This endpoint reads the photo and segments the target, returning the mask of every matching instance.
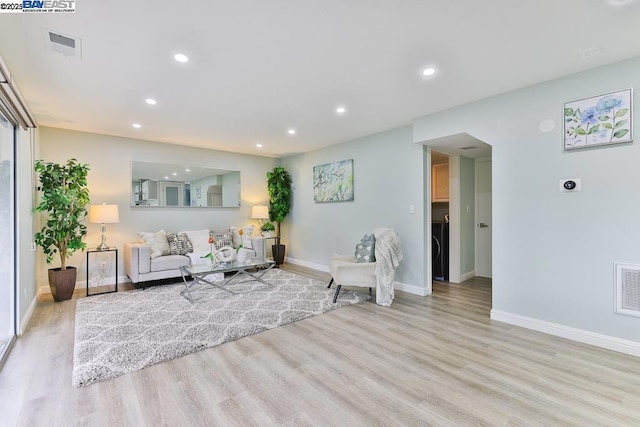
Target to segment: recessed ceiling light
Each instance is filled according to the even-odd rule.
[[[584,59],[592,58],[593,57],[601,53],[602,49],[599,47],[590,47],[582,50],[578,53],[578,56]]]
[[[139,129],[143,126],[141,124],[137,123],[133,123],[132,126],[134,128]]]
[[[148,98],[144,101],[148,104],[151,105],[156,105],[157,103],[156,99]]]
[[[185,171],[186,172],[190,172],[190,169],[186,168]]]
[[[261,148],[264,146],[260,143],[257,143],[256,146],[257,148]]]
[[[335,110],[337,114],[345,114],[347,110],[346,111],[346,107],[342,106],[337,106]]]
[[[166,176],[163,178],[167,180],[170,178],[167,176]]]
[[[294,129],[290,129],[287,131],[289,135],[293,135],[296,134],[296,130]]]
[[[172,173],[173,176],[177,176],[178,174],[174,172],[175,173]]]
[[[436,73],[436,69],[434,67],[430,66],[426,66],[421,69],[420,73],[422,77],[428,77],[432,76]]]
[[[178,62],[183,63],[185,63],[189,61],[189,59],[186,55],[181,53],[178,53],[174,55],[174,59]]]

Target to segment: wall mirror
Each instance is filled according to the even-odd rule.
[[[182,207],[240,207],[240,171],[217,169],[183,165],[136,161],[132,161],[131,170],[131,206]]]

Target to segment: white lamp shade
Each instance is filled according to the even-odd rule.
[[[103,204],[101,205],[91,205],[89,211],[89,223],[119,223],[119,218],[118,205],[112,204]]]
[[[252,219],[269,219],[268,206],[261,205],[257,205],[252,207],[252,211],[251,216]]]

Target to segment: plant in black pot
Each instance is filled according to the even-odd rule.
[[[275,263],[278,265],[283,264],[285,252],[285,245],[282,245],[280,240],[281,236],[281,224],[290,211],[291,205],[292,188],[291,186],[292,182],[290,174],[282,167],[275,167],[273,170],[267,173],[267,186],[270,199],[269,208],[269,220],[276,223],[276,243],[272,248]]]
[[[43,250],[48,264],[52,263],[55,253],[59,254],[60,262],[60,268],[50,268],[48,274],[50,288],[55,301],[59,301],[71,299],[75,286],[77,271],[75,267],[67,266],[67,260],[73,253],[86,247],[83,241],[87,231],[84,222],[87,212],[86,207],[89,203],[89,192],[87,184],[88,165],[78,163],[76,159],[69,159],[66,164],[47,163],[40,160],[35,161],[35,170],[38,174],[40,184],[36,189],[42,193],[40,202],[33,210],[37,212],[47,213],[46,223],[39,232],[35,233],[35,241]]]

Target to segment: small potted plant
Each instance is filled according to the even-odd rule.
[[[83,241],[87,231],[84,222],[87,212],[86,207],[89,203],[89,192],[87,181],[89,165],[78,163],[76,159],[69,159],[66,164],[47,163],[40,160],[35,162],[35,170],[38,174],[40,183],[37,189],[41,192],[41,200],[33,210],[47,215],[45,224],[40,231],[35,234],[35,241],[43,250],[48,264],[52,263],[55,254],[59,254],[60,267],[49,269],[49,284],[55,301],[59,301],[71,299],[75,286],[77,271],[75,267],[67,266],[67,259],[75,252],[83,249],[87,246]]]
[[[264,237],[274,237],[275,233],[275,227],[272,222],[268,221],[267,221],[260,227],[261,235]]]

